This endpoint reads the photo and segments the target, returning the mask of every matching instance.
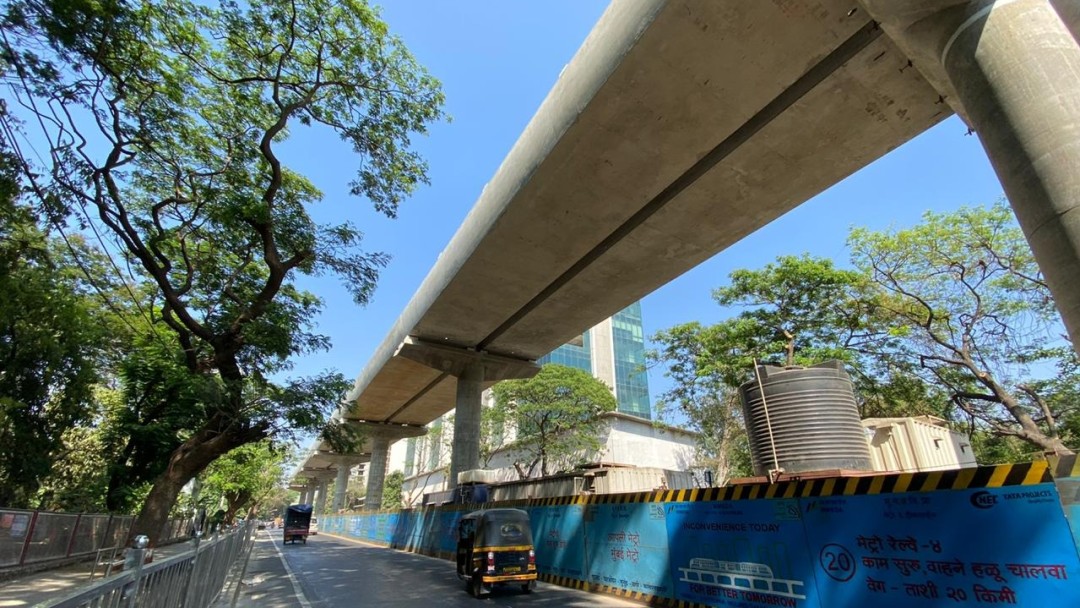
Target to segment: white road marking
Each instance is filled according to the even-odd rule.
[[[268,533],[267,535],[272,543],[285,569],[287,575],[294,590],[294,594],[297,598],[302,608],[312,608],[312,606],[305,596],[299,583],[292,571],[280,548],[274,539],[273,535]]]

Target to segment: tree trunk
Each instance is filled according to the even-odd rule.
[[[136,535],[146,535],[150,540],[150,547],[155,546],[171,510],[182,488],[217,458],[231,450],[244,444],[262,439],[267,435],[265,429],[259,428],[221,432],[207,430],[215,427],[216,420],[212,417],[208,424],[193,435],[171,454],[167,468],[156,480],[146,500],[129,533],[129,543]]]
[[[1034,445],[1047,452],[1059,455],[1073,454],[1074,452],[1065,446],[1059,437],[1050,435],[1043,432],[1016,398],[1014,394],[997,381],[992,374],[978,366],[965,347],[961,354],[964,365],[976,378],[980,383],[991,391],[996,399],[1009,413],[1020,428],[1012,433],[1016,436]]]
[[[122,512],[127,506],[123,492],[130,458],[135,446],[134,442],[129,436],[121,455],[111,467],[106,496],[106,509],[111,513]]]
[[[236,493],[230,494],[226,494],[227,507],[225,523],[230,524],[234,523],[236,514],[244,504],[251,500],[251,493],[247,491],[237,491]]]

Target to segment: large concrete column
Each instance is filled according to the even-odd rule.
[[[1080,46],[1061,15],[1072,19],[1078,11],[1056,11],[1048,0],[1006,0],[969,2],[954,0],[863,0],[864,5],[898,44],[908,52],[917,66],[975,129],[995,169],[1043,273],[1075,347],[1080,348],[1080,222]]]
[[[347,488],[349,480],[351,465],[341,461],[337,466],[335,482],[335,491],[332,506],[332,512],[337,513],[344,509]]]
[[[376,433],[370,440],[371,451],[365,501],[365,510],[377,510],[381,508],[384,483],[390,440],[388,436]]]
[[[457,379],[456,399],[455,404],[453,445],[449,477],[447,484],[448,489],[456,488],[458,484],[458,474],[463,471],[477,468],[479,464],[480,430],[484,368],[480,362],[474,362],[465,366]]]
[[[317,480],[316,497],[314,503],[314,514],[319,515],[325,513],[326,497],[329,481],[328,477],[322,476]]]

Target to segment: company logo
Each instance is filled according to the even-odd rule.
[[[997,501],[997,497],[989,492],[985,491],[979,491],[972,494],[970,498],[971,505],[981,509],[989,509],[996,505]]]

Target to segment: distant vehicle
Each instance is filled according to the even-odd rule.
[[[310,530],[309,535],[317,535],[318,531],[318,522],[317,518],[312,518],[311,521]]]
[[[475,511],[464,516],[458,523],[456,560],[458,577],[465,582],[467,591],[478,599],[497,585],[517,584],[526,593],[534,589],[537,578],[534,550],[528,513],[519,509],[499,508]]]
[[[283,543],[294,543],[298,540],[306,544],[306,539],[310,532],[310,528],[312,511],[312,506],[305,504],[298,504],[287,507],[285,512],[283,538]]]

